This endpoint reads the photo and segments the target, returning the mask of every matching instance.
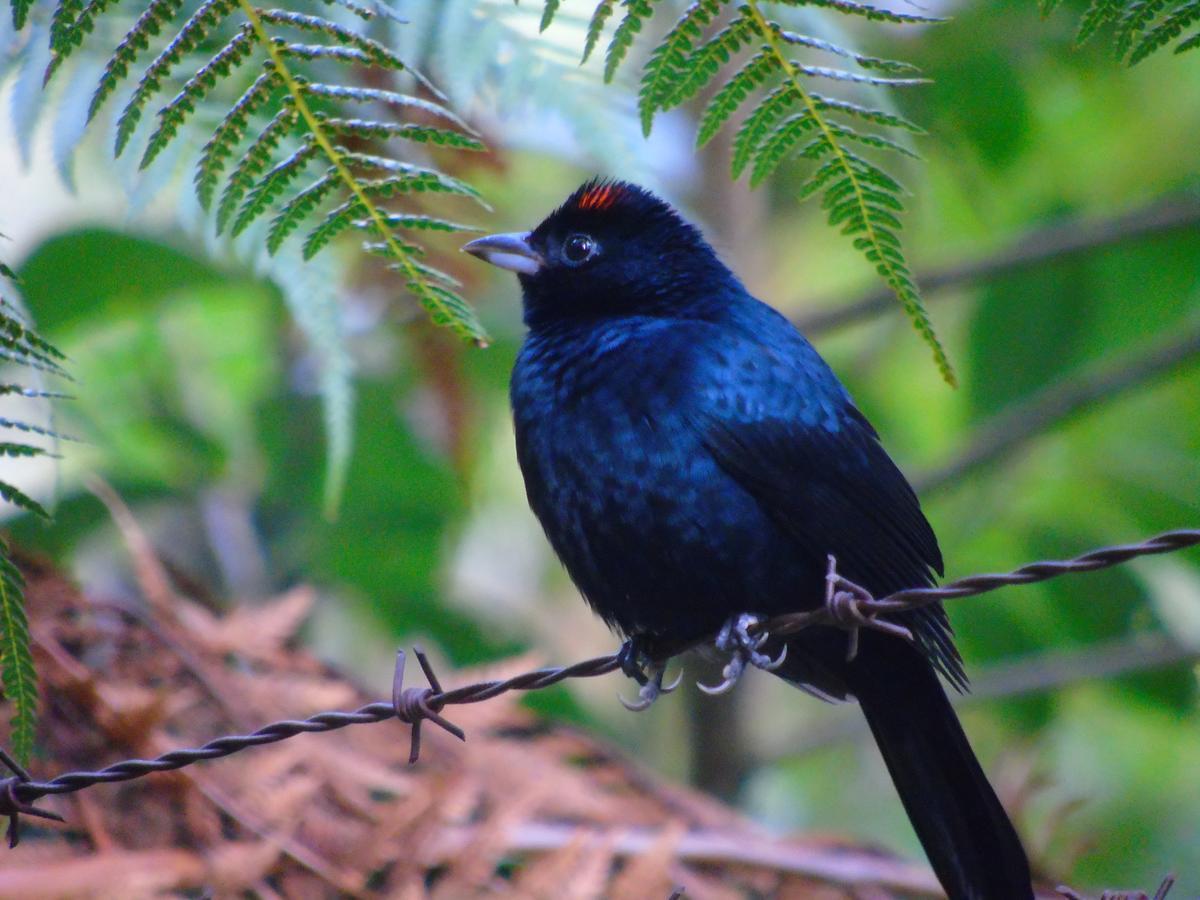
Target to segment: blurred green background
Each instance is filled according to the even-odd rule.
[[[906,247],[962,384],[948,389],[896,304],[872,305],[874,274],[813,206],[794,201],[797,168],[753,193],[729,182],[726,147],[692,151],[694,110],[661,118],[649,143],[637,136],[630,84],[599,87],[590,68],[559,83],[555,42],[578,48],[569,26],[536,38],[537,8],[500,3],[411,5],[413,50],[496,149],[482,164],[460,171],[496,208],[474,220],[494,231],[532,226],[584,178],[598,172],[646,180],[694,216],[755,292],[803,324],[917,485],[953,576],[999,570],[1200,522],[1200,56],[1161,53],[1128,70],[1101,44],[1073,46],[1079,4],[1043,21],[1032,9],[994,1],[944,7],[949,25],[899,30],[871,25],[852,36],[866,50],[915,62],[935,83],[886,99],[931,132],[916,143],[925,160],[900,173],[912,193]],[[0,118],[0,227],[33,320],[69,356],[74,400],[55,407],[55,426],[81,441],[61,445],[61,465],[12,467],[13,480],[56,505],[52,526],[14,517],[5,524],[19,544],[52,552],[97,597],[135,593],[115,528],[82,481],[99,473],[129,502],[175,573],[216,604],[253,603],[299,581],[317,585],[323,600],[307,635],[320,652],[384,692],[394,646],[419,639],[458,667],[525,650],[560,664],[616,645],[579,601],[524,504],[506,404],[507,375],[522,335],[516,281],[443,249],[442,263],[464,280],[496,342],[476,351],[433,329],[402,299],[382,292],[351,248],[315,280],[337,288],[324,350],[288,311],[297,272],[262,276],[222,245],[202,240],[169,178],[148,198],[112,183],[105,139],[84,139],[73,166],[74,195],[62,188],[56,148],[66,125],[31,131]],[[1200,555],[1194,551],[950,604],[950,612],[977,692],[963,701],[965,723],[1043,872],[1081,887],[1150,887],[1168,871],[1181,873],[1180,897],[1200,894],[1200,721],[1195,660],[1200,652]],[[529,697],[530,706],[609,736],[670,776],[693,779],[774,826],[851,834],[920,855],[881,763],[855,710],[824,705],[754,674],[729,699],[706,699],[689,685],[710,670],[689,659],[687,689],[637,717],[617,705],[618,678],[572,684]],[[337,516],[324,515],[331,416],[352,415],[353,450]],[[319,394],[332,365],[354,370],[354,398],[323,408]],[[501,36],[455,46],[453,30],[473,21],[504,23]],[[481,58],[470,72],[448,71],[446,44]],[[4,105],[21,104],[10,82]]]

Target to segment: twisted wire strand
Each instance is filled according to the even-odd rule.
[[[398,653],[392,700],[371,703],[351,712],[327,711],[301,720],[277,721],[248,734],[218,737],[199,747],[169,751],[154,758],[125,760],[95,771],[71,771],[45,781],[35,780],[1,749],[0,761],[14,773],[0,782],[0,814],[9,817],[9,844],[14,847],[19,839],[19,814],[58,819],[57,815],[32,805],[43,796],[76,792],[95,785],[137,779],[153,773],[179,769],[201,761],[225,757],[252,747],[275,743],[305,733],[324,733],[354,725],[378,723],[396,718],[412,726],[411,763],[419,757],[421,723],[428,720],[463,740],[466,734],[439,714],[445,706],[483,702],[508,692],[540,690],[568,679],[600,676],[624,668],[620,654],[597,657],[566,666],[537,669],[502,680],[483,681],[444,690],[423,651],[414,650],[430,687],[403,687],[405,652]],[[968,576],[940,587],[903,590],[879,600],[859,595],[856,607],[866,616],[912,609],[942,601],[986,593],[1005,586],[1034,583],[1065,575],[1112,567],[1137,557],[1175,551],[1200,544],[1200,528],[1169,531],[1139,543],[1100,548],[1069,560],[1035,562],[1008,573]],[[818,624],[852,628],[827,605],[812,611],[779,616],[758,627],[757,631],[783,635]],[[688,642],[659,650],[660,662],[701,642]]]

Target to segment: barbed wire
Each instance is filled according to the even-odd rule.
[[[405,651],[398,651],[391,700],[372,703],[351,712],[327,711],[301,720],[281,720],[248,734],[223,736],[195,748],[173,750],[151,759],[130,759],[97,770],[68,772],[40,782],[0,748],[0,760],[13,774],[0,781],[0,816],[9,817],[7,837],[11,848],[19,842],[20,814],[62,822],[62,816],[34,805],[45,796],[70,793],[101,784],[123,782],[227,756],[252,747],[274,743],[307,733],[323,733],[355,725],[378,723],[395,718],[411,726],[410,764],[419,759],[422,723],[428,720],[463,741],[466,733],[440,714],[446,706],[480,703],[508,692],[540,690],[568,679],[594,677],[620,670],[630,671],[626,652],[588,659],[568,666],[538,669],[502,680],[484,681],[444,690],[427,656],[418,647],[413,650],[429,686],[404,687]],[[969,576],[938,587],[904,590],[879,599],[838,575],[831,556],[825,604],[812,611],[788,614],[749,625],[750,636],[781,636],[819,625],[829,625],[855,632],[864,626],[909,636],[905,628],[876,616],[909,610],[946,600],[983,594],[1005,586],[1035,583],[1068,574],[1107,568],[1141,556],[1171,552],[1200,544],[1200,529],[1182,529],[1164,533],[1139,543],[1100,548],[1069,560],[1035,562],[1007,573]],[[661,690],[661,669],[669,658],[712,639],[655,646],[651,656]]]

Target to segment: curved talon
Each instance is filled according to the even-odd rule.
[[[727,693],[736,685],[744,673],[746,664],[745,658],[739,654],[735,654],[722,670],[723,680],[719,684],[712,686],[697,682],[697,687],[705,693],[711,696],[715,696]]]
[[[633,712],[638,712],[646,710],[661,696],[675,690],[682,681],[683,674],[682,669],[674,681],[668,685],[663,684],[666,666],[656,669],[639,690],[639,699],[635,701],[628,701],[618,693],[617,698],[626,709]]]
[[[767,671],[774,671],[778,669],[787,658],[788,650],[787,644],[783,644],[779,654],[773,661],[768,657],[763,656],[767,661],[758,666]]]

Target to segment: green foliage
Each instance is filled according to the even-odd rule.
[[[1180,2],[1169,0],[1092,0],[1081,18],[1076,40],[1081,45],[1103,27],[1112,27],[1114,48],[1117,57],[1130,65],[1135,65],[1156,51],[1176,40],[1200,22],[1200,0],[1184,0]],[[1200,27],[1176,44],[1174,50],[1176,54],[1200,47]],[[1058,5],[1058,0],[1044,0],[1041,13],[1048,16]]]
[[[466,301],[446,302],[443,287],[433,294],[407,246],[387,223],[404,220],[405,211],[379,208],[380,195],[368,192],[343,142],[354,142],[354,153],[383,157],[383,145],[394,138],[456,151],[480,151],[485,146],[460,118],[440,104],[441,95],[428,80],[367,31],[382,12],[351,2],[328,2],[352,11],[353,20],[296,9],[259,8],[247,0],[150,0],[108,58],[88,110],[91,121],[127,80],[136,82],[117,115],[115,152],[119,156],[137,139],[146,110],[156,108],[157,121],[142,149],[141,168],[150,166],[179,138],[184,127],[209,128],[193,173],[197,196],[205,210],[216,204],[215,228],[237,236],[269,216],[267,251],[274,255],[298,229],[310,228],[302,243],[306,257],[327,245],[346,226],[344,212],[366,221],[404,274],[402,281],[423,305],[439,309],[438,321],[476,342],[486,339],[481,325]],[[60,0],[54,5],[49,37],[51,57],[47,78],[54,74],[116,3],[111,0]],[[385,199],[396,200],[440,183],[447,192],[477,199],[475,191],[451,189],[435,178],[394,180]],[[371,71],[372,87],[335,83],[329,76],[348,69],[351,80]],[[247,87],[238,71],[258,55],[264,68]],[[432,99],[399,89],[393,81],[399,73]],[[305,183],[307,168],[315,161],[325,163],[317,180]],[[369,108],[366,118],[340,114],[346,105]],[[405,118],[392,122],[385,109]],[[176,72],[190,73],[179,82]]]
[[[917,70],[908,63],[867,55],[823,39],[789,31],[765,13],[759,0],[694,0],[650,50],[641,75],[638,104],[643,131],[649,135],[656,113],[675,108],[709,88],[714,88],[700,116],[697,144],[708,144],[744,108],[749,107],[735,133],[731,170],[736,178],[749,169],[751,186],[757,186],[787,160],[807,160],[810,169],[800,188],[800,197],[819,195],[830,224],[848,237],[902,304],[948,383],[955,384],[953,369],[933,329],[899,241],[904,190],[874,157],[915,156],[905,145],[883,134],[858,131],[844,120],[860,120],[880,127],[920,133],[920,129],[893,113],[849,100],[824,97],[813,88],[815,82],[839,82],[889,89],[924,84],[924,79],[904,77]],[[622,0],[624,14],[609,40],[603,77],[609,82],[654,13],[666,5],[652,0]],[[933,23],[939,19],[877,8],[850,0],[784,0],[787,6],[814,6],[851,17],[896,24]],[[616,4],[604,1],[595,8],[584,51],[585,60],[593,50]],[[855,70],[793,60],[792,47],[823,54],[854,64]],[[722,71],[747,47],[753,51],[722,82]],[[559,5],[551,1],[544,6],[543,27],[552,20]]]
[[[12,737],[13,750],[19,760],[28,761],[32,753],[38,705],[37,684],[24,605],[24,580],[11,559],[7,543],[0,537],[0,678],[6,698],[13,704]],[[66,374],[62,367],[64,356],[57,348],[24,325],[14,309],[0,295],[0,358],[10,364],[65,378]],[[0,478],[0,499],[42,519],[50,519],[44,507],[6,478]],[[29,458],[50,455],[45,448],[18,440],[0,440],[0,457]],[[24,420],[0,416],[0,432],[14,431],[22,435],[37,435],[54,439],[59,436],[53,430],[34,425]],[[0,397],[13,396],[35,399],[56,399],[62,394],[15,383],[0,383]],[[0,263],[0,279],[15,280],[14,272],[6,265]]]

